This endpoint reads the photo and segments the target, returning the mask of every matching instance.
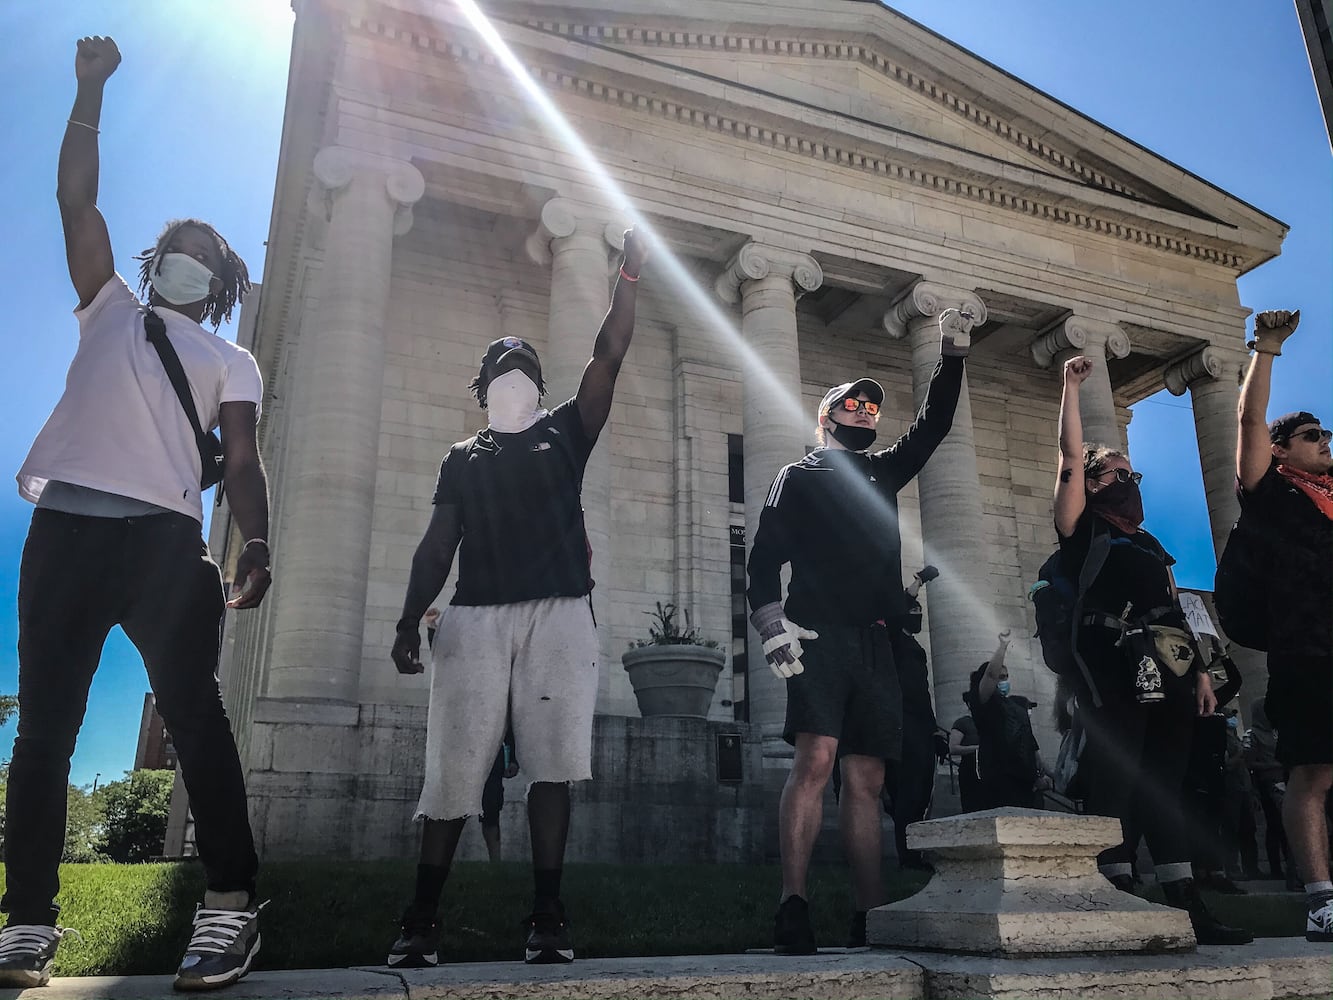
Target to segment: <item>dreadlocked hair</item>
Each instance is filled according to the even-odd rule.
[[[217,276],[222,284],[221,290],[207,298],[202,319],[210,321],[215,330],[224,321],[230,320],[234,306],[243,301],[251,286],[245,262],[210,224],[194,218],[169,221],[153,246],[134,256],[140,263],[138,292],[141,298],[147,295],[151,286],[151,269],[159,249],[164,246],[177,231],[184,227],[196,228],[211,236],[215,240],[223,259],[221,271]]]
[[[1106,471],[1108,467],[1108,460],[1117,458],[1128,461],[1128,457],[1122,451],[1106,446],[1085,444],[1084,449],[1083,463],[1086,477],[1096,478]]]

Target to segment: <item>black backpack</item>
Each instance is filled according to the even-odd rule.
[[[1267,576],[1263,555],[1267,548],[1264,539],[1243,512],[1232,528],[1217,566],[1214,587],[1214,601],[1222,629],[1232,642],[1258,651],[1267,651],[1269,646],[1266,586]]]
[[[1028,595],[1033,604],[1037,627],[1036,634],[1041,643],[1043,658],[1048,668],[1058,675],[1066,676],[1081,672],[1089,688],[1095,705],[1100,707],[1101,701],[1096,684],[1077,650],[1078,633],[1083,615],[1083,601],[1087,591],[1104,565],[1111,546],[1111,537],[1105,525],[1098,519],[1094,519],[1089,548],[1077,580],[1070,578],[1061,566],[1061,553],[1058,548],[1040,567],[1037,583],[1029,590]]]

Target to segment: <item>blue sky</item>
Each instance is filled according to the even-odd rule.
[[[9,330],[0,386],[7,432],[0,442],[0,468],[12,475],[59,395],[77,335],[54,194],[56,157],[73,93],[74,41],[83,34],[111,34],[125,58],[109,85],[103,117],[101,202],[122,272],[171,216],[198,215],[213,221],[250,264],[253,276],[262,274],[284,100],[292,14],[284,0],[142,0],[112,4],[99,0],[9,0],[0,6],[0,36],[13,40],[0,63],[0,119],[7,127],[9,154],[0,161],[0,216],[7,222],[0,260],[10,279],[0,287],[0,306]],[[1240,280],[1242,302],[1253,309],[1300,307],[1303,323],[1279,362],[1274,393],[1275,410],[1306,408],[1329,418],[1333,378],[1333,164],[1293,6],[1284,0],[1123,0],[1112,7],[1059,0],[900,0],[897,9],[1086,114],[1291,225],[1282,257]],[[1211,586],[1212,552],[1188,399],[1162,393],[1137,406],[1129,437],[1135,465],[1143,472],[1148,524],[1177,556],[1183,586]],[[146,679],[134,649],[114,632],[96,680],[71,777],[78,784],[114,778],[131,766]],[[0,493],[0,692],[16,691],[16,572],[31,510],[12,486]],[[0,731],[0,756],[7,756],[13,722]]]

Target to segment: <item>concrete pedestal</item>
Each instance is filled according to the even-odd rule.
[[[875,947],[912,948],[1002,956],[1132,952],[1149,953],[1194,949],[1196,942],[1186,913],[1114,890],[1096,868],[1096,854],[1121,840],[1119,822],[1113,819],[1006,808],[912,824],[906,833],[909,848],[927,851],[937,870],[925,889],[910,898],[872,910],[867,919],[867,939]]]

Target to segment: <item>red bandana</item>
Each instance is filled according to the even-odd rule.
[[[1286,480],[1306,494],[1325,517],[1333,521],[1333,476],[1311,474],[1279,463],[1277,470]]]

